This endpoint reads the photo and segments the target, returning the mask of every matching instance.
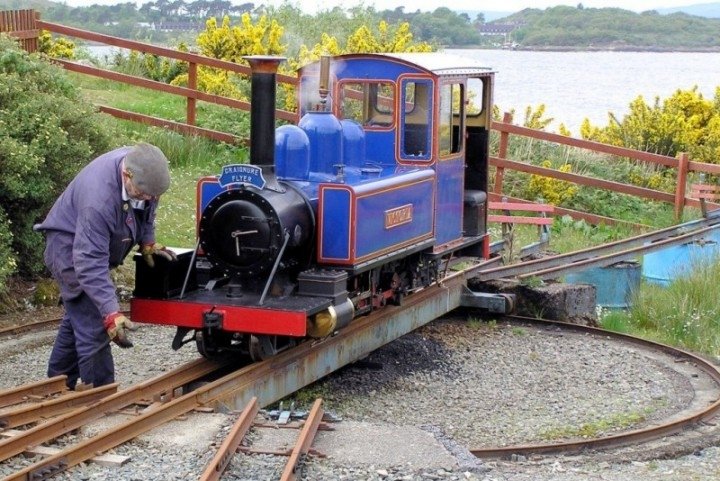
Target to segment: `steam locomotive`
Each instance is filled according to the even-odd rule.
[[[226,165],[218,175],[201,179],[197,187],[197,246],[179,253],[179,262],[166,263],[159,259],[152,270],[142,262],[136,262],[136,284],[131,303],[131,316],[134,321],[177,326],[173,348],[194,341],[199,352],[205,357],[248,356],[254,360],[267,358],[303,339],[328,336],[357,317],[389,304],[401,304],[403,298],[439,280],[443,264],[452,256],[489,257],[486,200],[489,138],[494,72],[470,60],[439,53],[406,53],[402,54],[355,54],[324,58],[298,70],[298,124],[275,127],[276,73],[281,57],[247,56],[252,69],[250,164]]]

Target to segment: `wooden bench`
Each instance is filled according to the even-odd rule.
[[[488,222],[498,222],[504,225],[527,224],[537,225],[546,229],[548,225],[552,225],[553,221],[552,217],[546,215],[554,213],[554,206],[546,204],[511,202],[505,200],[498,202],[489,201],[488,205],[488,210],[503,211],[502,215],[488,214]],[[536,216],[520,215],[515,215],[514,212],[532,212],[540,214]]]
[[[708,216],[706,201],[708,200],[714,202],[720,200],[720,186],[711,184],[691,184],[690,197],[700,200],[701,211],[704,218]]]
[[[521,258],[540,252],[549,241],[550,237],[549,227],[555,220],[551,217],[554,212],[554,206],[546,204],[515,202],[510,202],[504,197],[501,202],[493,201],[488,202],[488,211],[501,211],[503,214],[488,214],[488,222],[497,222],[502,224],[502,241],[496,243],[509,252],[508,256],[513,257],[513,230],[515,224],[526,224],[538,226],[539,241],[522,248],[519,252]],[[533,213],[537,215],[526,215]]]

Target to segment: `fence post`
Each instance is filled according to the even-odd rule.
[[[189,125],[196,125],[196,98],[187,97],[186,122]],[[187,87],[193,90],[197,90],[197,71],[198,67],[196,63],[192,62],[189,62],[188,69],[188,83]]]
[[[40,12],[35,11],[31,9],[31,22],[32,28],[35,33],[34,37],[28,40],[26,45],[28,52],[33,53],[39,51],[39,40],[41,31],[37,27],[37,23],[41,18]]]
[[[675,220],[678,221],[682,218],[685,202],[686,186],[689,163],[689,157],[687,153],[684,152],[679,154],[678,159],[678,167],[677,180],[674,205],[675,203]]]
[[[501,130],[500,135],[498,157],[502,159],[506,159],[509,139],[509,133]],[[502,187],[504,175],[504,167],[496,167],[495,178],[494,193],[498,194],[502,194]],[[508,124],[512,122],[512,114],[508,112],[505,112],[503,118],[503,123]]]

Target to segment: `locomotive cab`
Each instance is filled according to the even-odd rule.
[[[344,164],[344,168],[379,169],[379,176],[390,176],[401,171],[430,169],[434,172],[433,203],[433,255],[439,258],[452,252],[489,257],[486,227],[487,174],[494,74],[492,70],[467,59],[439,53],[402,53],[380,55],[356,54],[337,57],[332,60],[328,107],[341,122],[351,122],[363,131],[365,139],[364,158],[351,157],[334,163]],[[300,116],[306,115],[318,106],[317,88],[321,71],[320,63],[305,66],[300,72]]]

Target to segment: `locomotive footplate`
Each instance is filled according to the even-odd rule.
[[[135,321],[170,325],[195,329],[202,329],[207,319],[225,331],[255,334],[282,335],[304,337],[307,332],[307,318],[327,309],[332,305],[332,301],[326,297],[288,296],[280,297],[266,296],[261,306],[259,294],[245,293],[239,297],[228,297],[224,290],[211,291],[203,290],[195,290],[188,293],[181,299],[177,298],[161,299],[135,298],[131,299],[131,318]]]

